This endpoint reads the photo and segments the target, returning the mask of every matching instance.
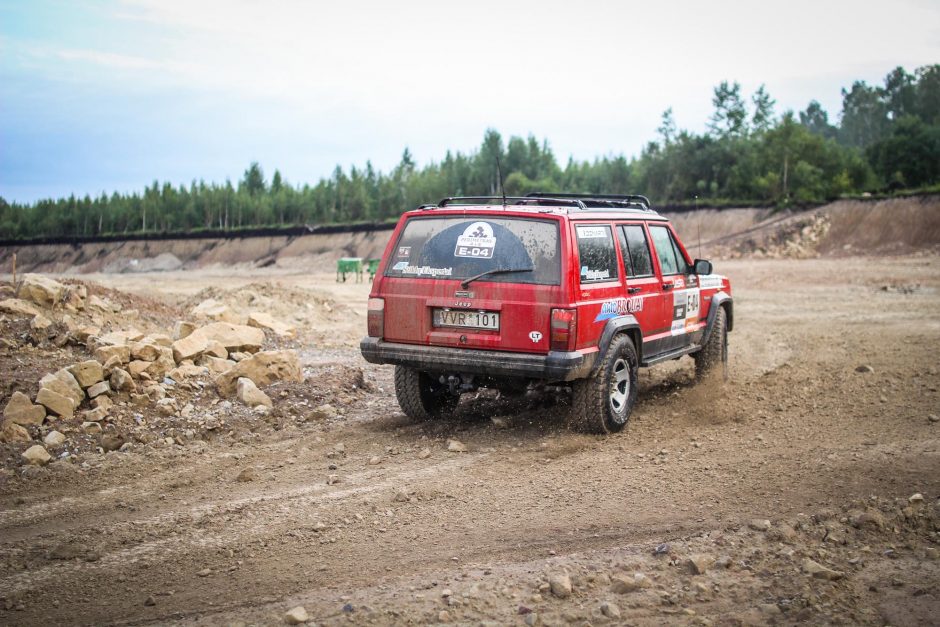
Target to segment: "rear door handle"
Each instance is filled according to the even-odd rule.
[[[633,294],[637,293],[641,291],[641,287],[629,287],[627,290],[629,294]]]

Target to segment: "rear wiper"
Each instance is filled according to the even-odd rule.
[[[534,270],[533,266],[528,268],[498,268],[485,271],[474,276],[461,281],[461,287],[466,288],[471,282],[489,275],[500,274],[523,272],[529,272]]]

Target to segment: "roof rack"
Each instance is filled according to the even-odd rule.
[[[586,210],[587,206],[576,197],[566,198],[553,197],[549,195],[536,197],[530,195],[525,197],[511,196],[461,196],[444,198],[436,205],[424,205],[418,208],[443,208],[448,205],[469,204],[497,204],[535,206],[568,206]]]
[[[567,199],[576,199],[587,205],[595,206],[596,205],[608,206],[621,205],[641,206],[647,210],[651,208],[650,200],[646,197],[641,195],[589,194],[531,192],[525,197],[538,198]]]

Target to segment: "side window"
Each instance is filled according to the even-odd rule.
[[[656,226],[650,225],[650,232],[660,264],[663,276],[679,274],[679,267],[674,246],[668,229],[662,226]]]
[[[626,268],[627,276],[632,277],[652,276],[653,272],[648,243],[642,225],[625,225],[620,227],[619,231],[621,250]]]
[[[691,274],[692,270],[691,266],[686,261],[675,239],[675,237],[670,234],[670,241],[671,239],[680,274]]]
[[[580,265],[580,279],[582,283],[598,282],[607,281],[618,278],[616,255],[610,227],[601,225],[576,225],[576,231],[579,251]]]

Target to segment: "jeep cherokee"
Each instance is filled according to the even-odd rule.
[[[367,362],[395,365],[395,392],[403,412],[414,419],[442,417],[456,409],[461,393],[492,386],[506,393],[524,392],[530,382],[567,383],[572,387],[571,427],[588,432],[609,433],[623,429],[637,397],[637,368],[692,354],[699,378],[710,372],[726,373],[728,332],[733,328],[733,303],[728,278],[712,273],[712,263],[702,259],[692,260],[668,220],[651,209],[645,196],[536,193],[523,197],[454,197],[404,213],[392,234],[372,286],[367,313],[368,336],[361,341],[360,349]]]

